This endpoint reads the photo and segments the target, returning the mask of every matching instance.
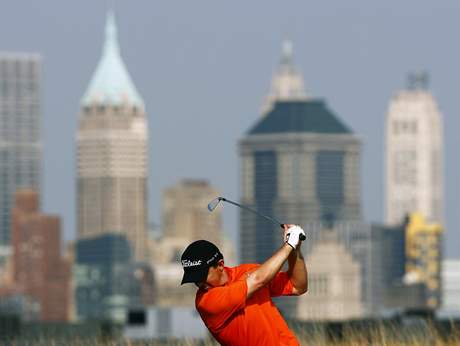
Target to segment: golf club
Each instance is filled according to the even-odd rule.
[[[274,223],[278,225],[283,229],[284,229],[284,224],[273,218],[263,214],[257,211],[256,210],[246,206],[230,200],[220,196],[221,197],[217,197],[211,201],[208,205],[208,209],[211,213],[217,207],[221,200],[222,201],[223,201],[234,205],[241,208],[249,211]],[[300,240],[304,240],[307,238],[301,234],[300,239]]]

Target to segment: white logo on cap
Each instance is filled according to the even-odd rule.
[[[201,265],[202,261],[200,260],[191,261],[189,260],[182,260],[182,265],[184,268],[188,267],[197,266]]]
[[[216,252],[210,259],[205,262],[208,264],[210,263],[217,258],[219,254],[219,252]]]

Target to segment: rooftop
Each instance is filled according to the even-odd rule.
[[[325,103],[321,100],[296,101],[280,101],[276,102],[272,110],[266,116],[262,118],[249,130],[248,134],[288,133],[297,133],[301,132],[338,134],[353,133],[350,129],[328,109]]]

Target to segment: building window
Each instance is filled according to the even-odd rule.
[[[255,195],[256,207],[262,214],[273,215],[273,204],[277,194],[278,185],[277,178],[277,156],[275,151],[257,151],[254,153],[255,175]],[[267,221],[261,218],[255,218],[256,228],[256,239],[262,241],[262,245],[255,248],[256,254],[255,258],[258,262],[262,262],[271,256],[277,245],[276,236],[267,236],[267,228],[271,226]],[[243,215],[247,212],[242,211]]]
[[[417,182],[416,175],[416,150],[406,150],[394,153],[394,164],[393,162],[394,172],[393,172],[396,185],[397,184],[415,186]]]
[[[334,223],[340,216],[340,209],[343,203],[344,199],[344,152],[340,151],[318,151],[316,158],[316,194],[321,206],[321,221],[325,222],[329,224]]]

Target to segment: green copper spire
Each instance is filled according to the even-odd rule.
[[[117,34],[117,29],[114,14],[110,11],[108,12],[105,30],[105,39],[103,53],[88,88],[85,93],[81,101],[82,106],[88,106],[94,103],[108,105],[120,105],[123,103],[128,103],[143,108],[144,104],[131,79],[124,63],[121,57]]]

